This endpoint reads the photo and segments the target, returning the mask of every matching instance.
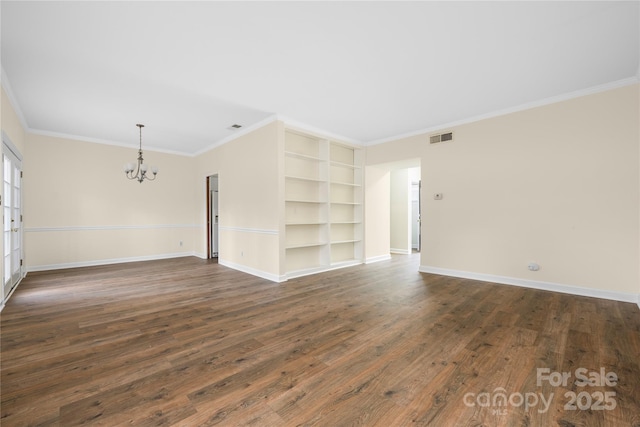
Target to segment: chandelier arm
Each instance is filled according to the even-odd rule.
[[[135,169],[128,172],[127,173],[127,178],[132,179],[139,179],[140,167],[140,162],[138,161]]]

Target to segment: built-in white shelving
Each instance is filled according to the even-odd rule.
[[[363,236],[362,153],[360,148],[312,135],[292,130],[285,130],[285,158],[284,167],[285,189],[285,267],[288,278],[343,266],[361,263],[363,259]]]

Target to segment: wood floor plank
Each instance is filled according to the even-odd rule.
[[[194,257],[32,273],[25,278],[6,305],[0,318],[0,422],[2,426],[261,426],[564,426],[640,426],[640,311],[636,305],[416,272],[420,258],[414,255],[274,283]],[[566,392],[615,392],[615,410],[566,409]],[[614,371],[620,377],[615,386],[576,386],[575,369]],[[538,369],[572,373],[567,385],[538,384]],[[539,406],[514,405],[527,394],[553,396],[546,411]],[[493,405],[500,390],[516,399],[501,405]]]

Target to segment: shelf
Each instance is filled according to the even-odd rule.
[[[334,201],[329,202],[332,204],[341,205],[346,205],[357,206],[362,204],[358,202],[348,202]]]
[[[318,204],[324,204],[328,202],[324,201],[306,200],[296,199],[286,199],[285,202],[303,203]]]
[[[333,185],[340,185],[352,187],[361,187],[361,185],[359,184],[343,182],[331,181],[330,183]]]
[[[325,160],[321,158],[314,156],[303,154],[291,151],[285,151],[285,155],[289,157],[293,157],[305,160],[316,161],[320,162]]]
[[[284,268],[287,278],[310,274],[333,268],[358,264],[363,261],[363,168],[364,154],[361,148],[291,129],[285,129],[283,166],[285,210],[283,242],[285,253]]]
[[[310,226],[317,225],[325,225],[329,223],[325,221],[326,222],[288,222],[284,224],[287,226],[301,226],[312,225]]]
[[[332,161],[329,163],[333,166],[341,167],[345,168],[354,169],[360,169],[360,166],[355,165],[336,161]]]
[[[322,183],[326,181],[325,180],[318,178],[313,178],[303,177],[299,176],[285,175],[286,180],[287,179],[305,181],[318,183]]]
[[[296,249],[303,248],[316,247],[323,246],[327,244],[326,242],[316,242],[312,243],[309,243],[292,245],[286,246],[285,250],[286,249]]]

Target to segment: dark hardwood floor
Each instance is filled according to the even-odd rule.
[[[144,425],[181,426],[308,426],[640,426],[640,309],[631,304],[418,273],[418,256],[397,256],[388,261],[333,271],[276,284],[195,257],[35,273],[29,273],[1,313],[1,426],[9,426]],[[570,375],[563,384],[562,373]]]

